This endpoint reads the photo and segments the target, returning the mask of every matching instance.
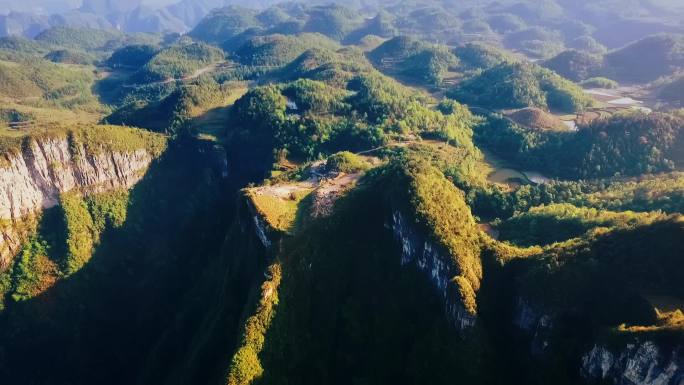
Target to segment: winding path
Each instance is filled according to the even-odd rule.
[[[157,84],[168,84],[178,82],[184,82],[195,79],[207,73],[212,72],[218,69],[223,67],[228,68],[232,68],[225,65],[231,63],[228,61],[223,61],[221,62],[212,64],[197,70],[191,74],[180,78],[170,78],[153,82],[142,84],[124,84],[123,87],[126,88],[139,88]]]

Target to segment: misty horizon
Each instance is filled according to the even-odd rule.
[[[34,12],[42,14],[48,14],[78,10],[83,4],[85,0],[28,0],[24,1],[20,0],[0,0],[0,14],[6,14],[10,12]],[[140,5],[152,8],[161,8],[178,2],[178,0],[141,0]]]

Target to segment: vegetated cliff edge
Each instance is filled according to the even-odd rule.
[[[27,136],[4,144],[1,153],[3,158],[0,162],[0,246],[0,270],[6,269],[26,234],[31,231],[33,220],[40,211],[58,204],[60,194],[77,189],[85,193],[101,192],[119,188],[129,188],[139,181],[150,164],[165,149],[166,139],[161,135],[144,132],[136,129],[112,126],[81,126],[71,129],[56,129],[48,133]]]
[[[684,380],[684,360],[681,342],[677,342],[673,330],[671,335],[661,330],[661,335],[644,333],[632,335],[620,333],[615,334],[612,341],[601,341],[600,337],[588,348],[579,348],[579,356],[575,356],[569,369],[577,375],[576,381],[583,383],[606,383],[640,385],[681,385]],[[514,324],[527,335],[529,344],[525,344],[526,353],[532,357],[537,364],[548,363],[550,358],[559,354],[556,350],[557,327],[553,316],[542,313],[521,298],[516,306]]]
[[[531,356],[534,363],[547,363],[546,368],[540,369],[544,365],[536,365],[530,369],[536,373],[546,369],[549,376],[555,373],[570,373],[574,382],[583,383],[648,384],[680,385],[684,379],[684,363],[682,356],[684,316],[676,299],[681,297],[683,277],[680,269],[684,248],[680,238],[684,232],[684,217],[676,214],[659,221],[627,229],[601,230],[547,249],[541,258],[509,264],[508,271],[527,266],[526,273],[517,276],[515,285],[522,290],[512,295],[514,324],[524,337],[516,340],[520,356]]]
[[[446,179],[442,173],[435,168],[423,162],[409,159],[399,167],[398,178],[408,185],[409,194],[402,199],[409,204],[395,204],[392,214],[391,227],[396,239],[400,241],[402,248],[401,264],[406,266],[414,262],[418,270],[426,274],[443,301],[447,318],[461,331],[471,328],[476,324],[477,306],[476,298],[482,278],[482,270],[479,232],[462,192]],[[411,213],[408,217],[403,211]],[[394,200],[400,202],[401,198]]]
[[[441,297],[444,303],[446,317],[453,322],[456,328],[462,331],[473,327],[476,322],[476,315],[465,307],[458,286],[452,279],[458,275],[458,268],[449,261],[450,256],[441,245],[437,244],[410,225],[404,214],[397,210],[393,213],[391,226],[397,239],[402,245],[401,265],[404,266],[415,263],[417,269],[427,275],[430,281]]]
[[[315,190],[306,199],[292,193],[293,185],[266,185],[249,196],[247,223],[255,240],[274,257],[251,300],[249,316],[243,321],[243,332],[226,373],[226,384],[248,384],[258,377],[261,384],[276,383],[282,377],[301,384],[310,378],[360,379],[370,383],[402,382],[399,378],[415,378],[416,382],[449,383],[454,379],[445,374],[452,370],[462,373],[467,383],[485,383],[484,378],[495,371],[482,368],[496,361],[483,359],[487,352],[477,332],[475,295],[479,285],[480,270],[477,228],[460,192],[436,169],[425,162],[401,158],[370,171],[350,190],[336,201],[329,215],[313,216]],[[293,226],[284,226],[290,232],[277,231],[279,221],[272,221],[289,213]],[[266,194],[285,191],[281,200]],[[415,365],[427,365],[427,369],[414,371]],[[397,362],[407,363],[398,368]]]

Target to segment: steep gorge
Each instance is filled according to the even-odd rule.
[[[84,264],[68,275],[59,275],[59,279],[32,296],[10,299],[0,314],[0,378],[9,383],[135,383],[152,364],[146,357],[157,360],[165,356],[152,353],[155,347],[179,326],[175,320],[195,308],[197,299],[192,296],[193,288],[202,287],[212,291],[219,287],[220,278],[205,276],[217,273],[207,269],[219,254],[228,227],[232,220],[233,202],[226,186],[225,156],[211,144],[191,139],[175,140],[166,147],[165,138],[132,131],[138,138],[163,138],[147,143],[128,136],[125,145],[92,132],[89,139],[77,132],[67,142],[81,142],[89,155],[82,159],[67,158],[64,168],[74,173],[43,179],[58,182],[44,195],[57,194],[60,202],[73,193],[59,193],[59,186],[70,186],[63,180],[74,180],[73,192],[86,193],[82,202],[91,202],[109,194],[104,187],[132,184],[123,204],[124,219],[114,225],[104,216],[105,226],[96,245],[89,250]],[[35,234],[49,245],[46,258],[61,268],[64,263],[63,250],[69,250],[69,239],[89,227],[88,211],[99,206],[84,205],[78,198],[75,206],[88,210],[62,221],[45,223],[68,212],[62,205],[44,210],[36,221]],[[155,160],[136,171],[108,158]],[[148,155],[131,150],[131,144],[144,143],[141,149],[149,149]],[[93,162],[103,164],[104,169],[88,168]],[[179,340],[188,341],[193,334],[189,332]],[[179,343],[178,338],[172,338],[174,347]],[[16,267],[10,272],[22,271]]]
[[[591,346],[580,345],[567,355],[557,353],[568,323],[520,287],[520,280],[539,267],[535,258],[492,267],[487,248],[460,191],[436,169],[420,161],[404,161],[372,170],[353,190],[339,199],[329,217],[313,219],[290,236],[269,227],[239,187],[246,185],[239,168],[225,170],[226,161],[212,143],[180,139],[157,158],[136,151],[108,157],[82,145],[87,165],[79,155],[64,162],[69,173],[30,181],[56,181],[32,196],[57,197],[43,208],[63,200],[60,185],[95,196],[111,187],[131,185],[126,221],[119,227],[106,230],[88,265],[36,297],[17,303],[0,315],[0,353],[3,357],[0,375],[17,383],[50,379],[54,384],[91,383],[226,383],[279,383],[285,377],[302,383],[363,381],[373,383],[414,383],[428,379],[430,383],[450,383],[456,375],[472,383],[500,383],[514,367],[521,371],[519,383],[557,380],[592,381],[642,378],[634,383],[661,384],[681,377],[680,351],[644,338],[633,345],[605,346],[597,336],[586,337]],[[137,170],[121,168],[115,159],[158,159]],[[44,158],[59,159],[69,138]],[[532,286],[548,278],[542,269]]]

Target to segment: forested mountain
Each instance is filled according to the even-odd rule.
[[[613,0],[603,0],[591,3],[550,0],[540,2],[511,0],[482,2],[441,0],[407,3],[391,0],[340,0],[333,2],[348,9],[357,9],[365,16],[352,24],[349,19],[336,19],[342,14],[328,13],[311,14],[310,28],[322,27],[337,28],[342,25],[354,31],[348,37],[355,40],[368,34],[388,37],[400,31],[405,34],[419,34],[432,42],[447,43],[455,41],[459,37],[476,37],[490,41],[504,41],[508,46],[536,56],[550,57],[566,48],[580,49],[599,53],[605,50],[604,46],[618,48],[636,40],[652,34],[682,32],[681,17],[684,11],[676,1],[660,0],[645,3],[635,0],[627,6],[616,5]],[[63,25],[122,29],[129,32],[185,32],[192,29],[214,9],[225,7],[242,7],[263,9],[278,3],[288,3],[275,0],[246,1],[242,0],[183,0],[160,6],[139,0],[120,1],[88,0],[79,5],[70,5],[38,0],[36,5],[12,2],[4,12],[0,7],[1,34],[21,34],[33,36],[48,27]],[[332,2],[316,1],[307,5],[328,5]],[[265,15],[260,21],[276,21]],[[281,20],[285,15],[279,10]]]
[[[572,113],[580,111],[592,105],[593,101],[576,85],[553,72],[532,64],[524,63],[504,63],[486,70],[480,74],[463,82],[448,92],[449,96],[462,102],[488,108],[512,108],[539,107]]]
[[[76,3],[28,1],[1,12],[0,55],[0,384],[184,384],[455,384],[680,385],[684,376],[684,157],[683,60],[684,5],[675,0],[582,1],[558,0],[361,0],[313,2],[206,0],[86,0]]]

